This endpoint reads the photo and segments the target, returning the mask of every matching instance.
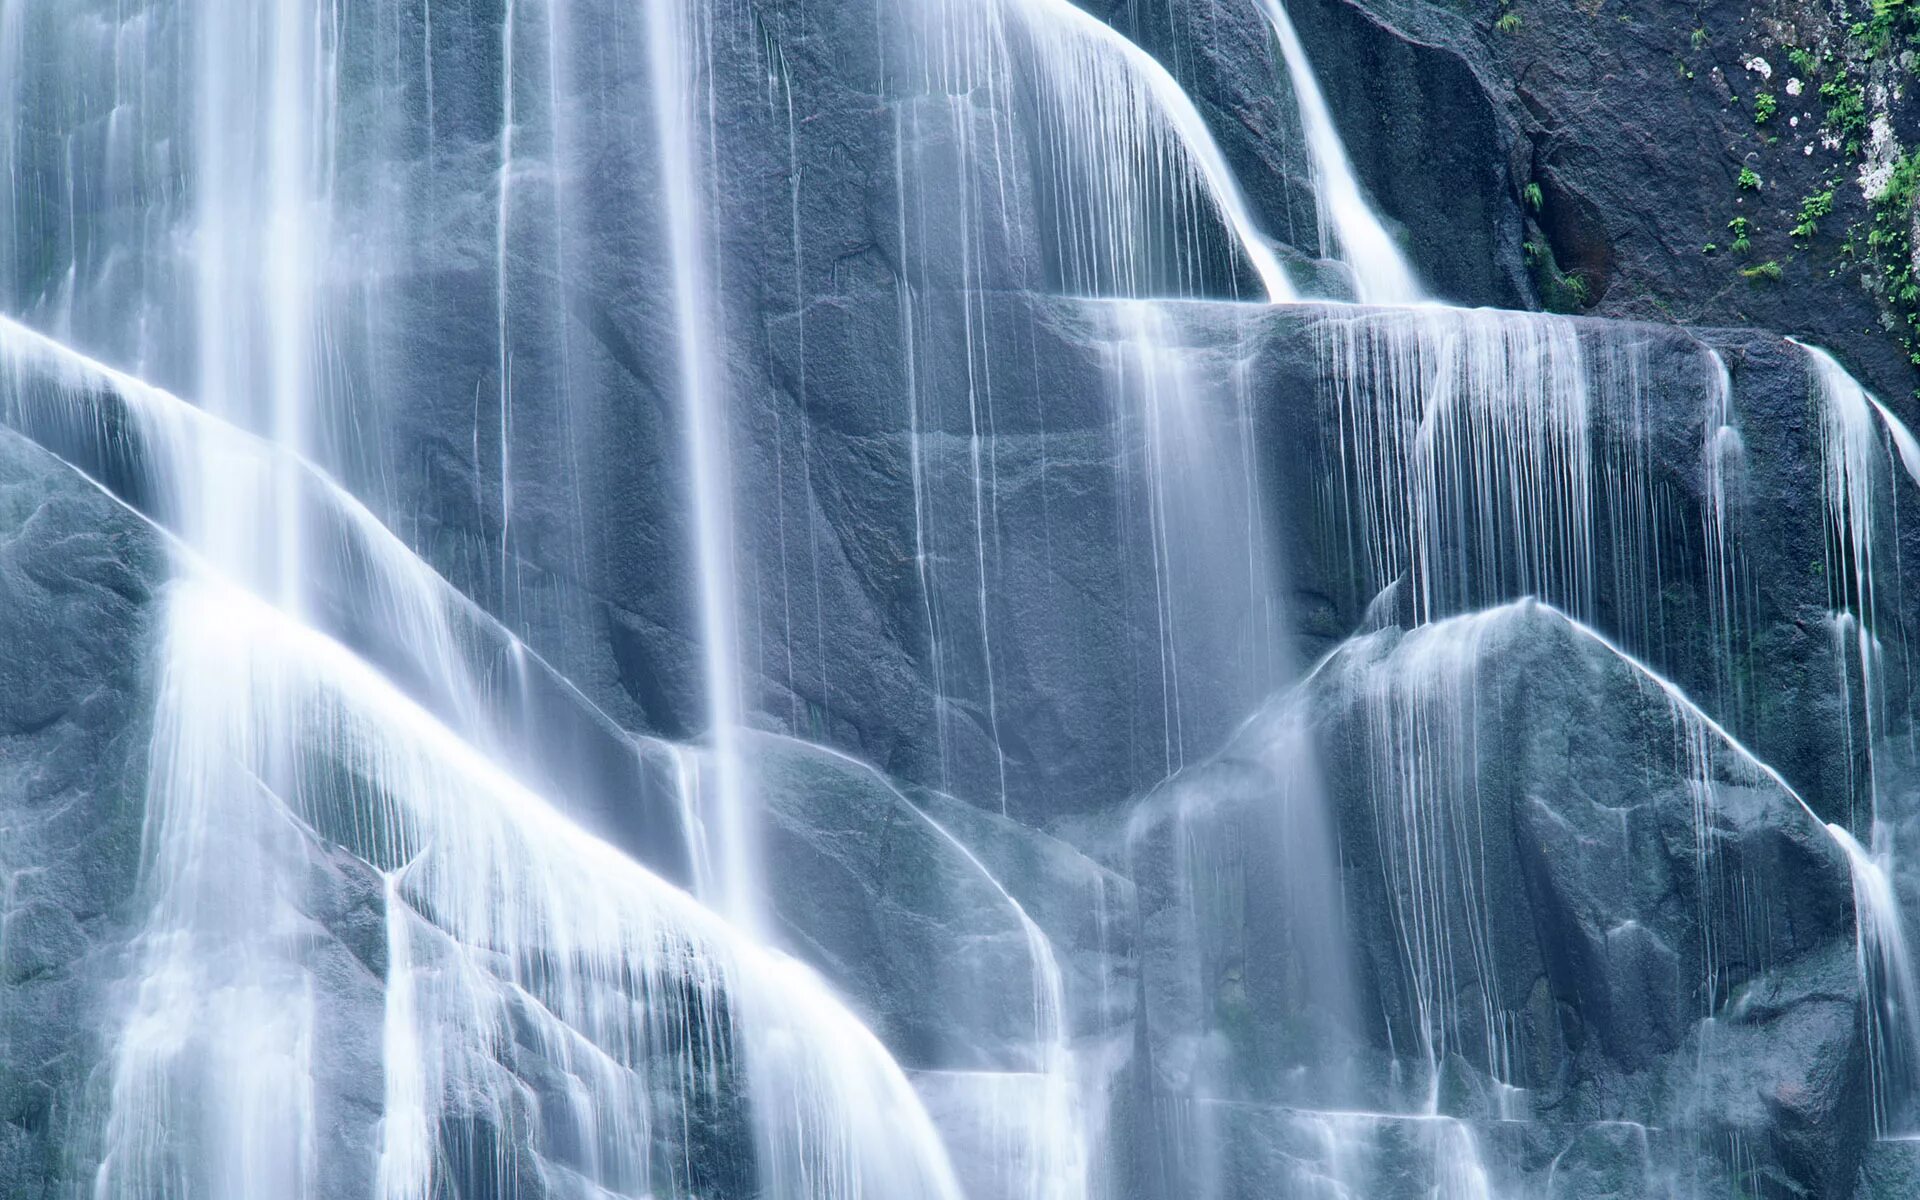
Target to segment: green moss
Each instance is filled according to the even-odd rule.
[[[1550,312],[1565,314],[1579,313],[1591,304],[1591,291],[1586,279],[1577,273],[1566,273],[1559,268],[1550,247],[1540,241],[1529,240],[1523,244],[1523,251],[1543,305]]]
[[[1543,191],[1537,182],[1529,182],[1523,189],[1523,199],[1528,208],[1535,212],[1539,212],[1543,205]]]
[[[1885,53],[1901,41],[1912,41],[1920,21],[1920,4],[1912,0],[1872,0],[1870,17],[1867,21],[1855,23],[1850,29],[1850,35],[1859,42],[1866,57],[1873,58]]]
[[[1807,243],[1817,234],[1819,220],[1833,212],[1834,188],[1830,185],[1825,188],[1804,198],[1801,205],[1797,224],[1791,229],[1791,235],[1797,243]]]
[[[1877,269],[1877,281],[1885,310],[1894,318],[1896,336],[1912,362],[1920,366],[1920,280],[1916,280],[1913,269],[1911,228],[1916,191],[1920,186],[1920,152],[1908,153],[1896,163],[1886,190],[1872,204],[1872,217],[1865,239],[1868,256]]]
[[[1760,178],[1750,167],[1742,166],[1737,179],[1737,187],[1741,190],[1758,190],[1762,184]]]
[[[1864,88],[1851,82],[1844,74],[1820,84],[1819,93],[1826,107],[1825,126],[1838,137],[1846,154],[1850,156],[1858,154],[1869,132]]]
[[[1766,262],[1742,269],[1739,274],[1753,283],[1778,282],[1783,278],[1784,272],[1779,262],[1771,259]]]
[[[1765,125],[1777,113],[1778,107],[1777,97],[1771,93],[1762,92],[1756,96],[1754,102],[1754,120],[1756,125]]]
[[[1752,229],[1751,221],[1743,216],[1737,216],[1728,222],[1727,228],[1733,236],[1730,247],[1735,253],[1746,253],[1751,247],[1750,236]]]
[[[1516,32],[1522,27],[1522,20],[1518,13],[1509,11],[1502,14],[1494,23],[1494,29],[1499,32],[1511,34]]]

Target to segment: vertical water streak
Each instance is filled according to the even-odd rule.
[[[14,304],[19,284],[17,273],[18,240],[25,232],[20,176],[23,165],[20,138],[22,126],[21,92],[24,78],[24,26],[27,0],[0,0],[0,168],[5,172],[0,181],[5,190],[0,199],[0,277],[0,299]]]
[[[1916,965],[1906,939],[1902,915],[1885,855],[1877,856],[1859,843],[1844,827],[1836,823],[1827,827],[1848,856],[1853,882],[1858,967],[1863,984],[1874,1130],[1881,1137],[1911,1133],[1915,1115],[1913,1104],[1920,1081],[1920,984],[1916,984]]]
[[[1319,322],[1324,404],[1333,435],[1333,501],[1358,530],[1360,556],[1375,589],[1408,572],[1415,621],[1425,621],[1525,594],[1541,595],[1588,619],[1596,608],[1595,481],[1589,366],[1572,323],[1550,317],[1483,310],[1412,308],[1357,315],[1330,313]]]
[[[514,590],[509,584],[510,558],[509,536],[512,511],[512,346],[510,340],[509,244],[514,161],[515,113],[514,60],[517,0],[505,0],[500,37],[501,70],[500,85],[501,125],[498,137],[500,150],[495,211],[496,240],[495,247],[496,369],[497,377],[500,510],[500,559],[499,592],[503,612],[508,612]]]
[[[909,472],[913,495],[915,572],[921,596],[933,688],[933,716],[942,790],[952,788],[947,708],[946,666],[930,558],[933,533],[930,485],[924,460],[921,424],[921,382],[919,368],[919,325],[909,249],[907,139],[903,115],[897,107],[894,114],[894,179],[901,269],[896,281],[903,359]],[[922,220],[925,208],[916,205]],[[918,244],[926,244],[923,232]]]
[[[1441,1066],[1449,1054],[1465,1055],[1501,1087],[1511,1086],[1514,1065],[1510,1048],[1513,1016],[1499,1006],[1491,895],[1487,891],[1480,848],[1486,841],[1479,798],[1478,666],[1488,639],[1516,611],[1511,606],[1426,626],[1406,636],[1394,650],[1390,667],[1371,667],[1355,682],[1366,709],[1365,770],[1392,917],[1416,1019],[1427,1115],[1438,1115]],[[1481,1031],[1481,1045],[1466,1044],[1469,1029]],[[1479,1007],[1471,1016],[1460,1009],[1464,1001]]]
[[[1890,486],[1893,457],[1882,438],[1889,427],[1876,415],[1873,397],[1827,352],[1803,344],[1811,369],[1813,388],[1821,416],[1822,468],[1827,533],[1826,568],[1832,607],[1848,617],[1839,624],[1852,634],[1854,660],[1858,668],[1861,713],[1860,750],[1866,760],[1865,784],[1854,789],[1850,804],[1864,799],[1868,844],[1878,852],[1888,851],[1889,830],[1882,824],[1880,742],[1888,730],[1888,700],[1881,635],[1882,607],[1895,602],[1894,596],[1881,596],[1889,583],[1875,562],[1891,510]]]
[[[427,1200],[432,1177],[433,1134],[429,1096],[432,1086],[426,1075],[429,1052],[421,1045],[423,1029],[418,1008],[411,924],[413,917],[400,887],[401,871],[386,876],[384,893],[387,966],[382,1059],[385,1082],[375,1186],[377,1200]]]
[[[1145,752],[1139,764],[1144,783],[1179,770],[1193,754],[1209,753],[1263,700],[1283,672],[1279,583],[1266,539],[1250,376],[1253,336],[1237,310],[1211,305],[1125,299],[1087,305],[1108,343],[1105,349],[1114,400],[1113,415],[1122,565],[1147,642],[1137,681],[1141,740],[1157,739],[1157,757]]]
[[[1108,25],[1067,0],[931,0],[908,17],[924,87],[954,97],[959,114],[982,102],[996,109],[982,167],[992,166],[995,212],[1015,207],[1004,176],[1020,150],[1015,131],[1038,142],[1041,174],[1032,184],[1043,227],[1033,253],[1051,257],[1063,288],[1082,295],[1193,294],[1206,271],[1203,226],[1217,226],[1228,254],[1245,266],[1269,301],[1285,302],[1298,296],[1198,109],[1165,67]],[[1017,125],[1013,113],[1021,100],[1038,110]]]
[[[263,435],[292,453],[306,451],[315,419],[323,318],[320,293],[328,237],[332,145],[337,124],[335,82],[339,14],[330,0],[276,0],[260,12],[218,4],[199,5],[192,16],[199,75],[194,104],[195,289],[200,403],[212,413]],[[227,571],[258,579],[284,604],[299,605],[303,573],[300,525],[287,519],[272,530],[254,528],[234,497],[210,487],[190,539]],[[285,495],[277,508],[284,518],[296,508]]]
[[[1120,331],[1139,383],[1120,392],[1136,391],[1140,398],[1139,413],[1127,414],[1143,425],[1148,516],[1154,589],[1155,631],[1158,640],[1164,770],[1169,776],[1183,765],[1186,741],[1181,719],[1179,641],[1182,625],[1174,592],[1173,536],[1168,514],[1169,495],[1182,471],[1191,465],[1179,457],[1178,431],[1170,428],[1183,418],[1182,408],[1189,403],[1186,386],[1167,350],[1169,331],[1160,311],[1149,302],[1126,301],[1119,304]]]
[[[1410,304],[1425,298],[1414,272],[1365,198],[1305,50],[1281,0],[1259,0],[1277,39],[1293,90],[1312,163],[1323,254],[1329,240],[1353,276],[1356,300],[1364,304]]]
[[[1076,1056],[1072,1046],[1064,978],[1051,942],[1019,902],[964,843],[917,806],[914,812],[978,872],[1013,914],[1022,929],[1032,974],[1034,1059],[1041,1095],[1037,1105],[1030,1096],[1015,1096],[1012,1103],[1028,1108],[1027,1113],[1016,1110],[1015,1122],[1024,1126],[1029,1148],[1026,1177],[1015,1195],[1031,1200],[1086,1200],[1089,1190],[1091,1150]]]
[[[1733,419],[1731,378],[1724,358],[1716,351],[1711,354],[1712,368],[1705,425],[1706,443],[1703,454],[1706,477],[1706,501],[1703,511],[1710,621],[1716,644],[1715,652],[1720,708],[1732,726],[1739,728],[1747,707],[1745,656],[1747,632],[1751,617],[1747,600],[1747,564],[1734,533],[1737,494],[1746,471],[1744,441]]]
[[[749,928],[758,926],[755,861],[756,826],[738,735],[742,720],[736,627],[727,406],[716,298],[708,285],[706,233],[701,222],[703,175],[695,100],[705,41],[701,16],[681,0],[646,5],[651,96],[662,167],[664,224],[671,264],[674,318],[686,460],[691,486],[703,670],[713,748],[715,835],[720,847],[719,884],[723,911]]]

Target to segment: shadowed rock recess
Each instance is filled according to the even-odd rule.
[[[1609,0],[0,0],[0,1200],[1786,1200],[1920,1195],[1920,627],[1920,443],[1910,431],[1920,332],[1915,253],[1920,5]]]

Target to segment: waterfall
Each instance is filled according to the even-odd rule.
[[[1002,0],[997,6],[1019,22],[1035,57],[1046,65],[1044,77],[1054,96],[1047,129],[1054,153],[1065,159],[1141,172],[1114,197],[1122,201],[1148,191],[1147,182],[1168,165],[1223,218],[1256,274],[1268,300],[1283,303],[1297,294],[1257,226],[1236,180],[1196,107],[1163,66],[1068,0]],[[1133,296],[1148,281],[1119,248],[1117,234],[1138,229],[1139,214],[1106,207],[1114,201],[1098,192],[1067,192],[1057,200],[1068,213],[1090,205],[1095,215],[1092,228],[1074,228],[1071,243],[1084,248],[1069,273],[1069,284]],[[1176,208],[1192,205],[1195,199],[1180,199]]]
[[[1807,347],[1821,408],[1826,512],[1830,532],[1828,574],[1833,586],[1833,607],[1844,614],[1840,626],[1853,644],[1862,689],[1863,749],[1867,765],[1866,781],[1857,791],[1866,799],[1865,820],[1869,828],[1877,827],[1879,800],[1876,744],[1886,725],[1878,582],[1875,566],[1877,493],[1886,457],[1873,409],[1864,390],[1828,354]]]
[[[299,454],[309,447],[317,380],[325,380],[326,327],[319,277],[328,262],[333,141],[337,119],[339,8],[328,3],[309,13],[286,3],[262,15],[208,5],[196,14],[197,58],[204,68],[194,98],[198,155],[194,177],[198,392],[207,410]],[[254,540],[243,522],[234,522],[230,497],[211,495],[196,540],[225,564],[247,563],[265,549],[279,600],[297,605],[305,569],[298,526],[282,525],[266,540]],[[207,477],[220,478],[208,463]]]
[[[1281,0],[1259,0],[1276,37],[1294,93],[1312,165],[1322,248],[1332,246],[1352,273],[1356,299],[1362,304],[1408,304],[1424,298],[1415,274],[1365,198],[1306,53]]]
[[[1342,142],[1404,113],[1336,112],[1321,84],[1459,59],[1461,88],[1499,89],[1464,18],[1416,40],[1395,4],[1371,6],[1352,61],[1310,60],[1285,0],[1112,8],[1067,0],[507,0],[477,9],[408,0],[0,0],[0,1079],[5,1168],[25,1192],[109,1200],[746,1200],[1197,1200],[1845,1194],[1914,1135],[1920,992],[1911,946],[1915,753],[1902,517],[1920,482],[1920,439],[1827,352],[1760,334],[1440,305],[1423,277],[1523,292],[1504,96],[1460,209],[1489,228],[1399,230],[1360,175],[1406,161],[1404,142]]]
[[[1123,502],[1140,513],[1151,592],[1142,596],[1142,609],[1153,613],[1157,662],[1149,675],[1157,689],[1158,722],[1148,719],[1162,751],[1151,763],[1163,775],[1178,770],[1190,755],[1206,751],[1269,691],[1287,668],[1277,635],[1282,601],[1272,593],[1273,562],[1262,528],[1252,422],[1242,385],[1249,365],[1244,332],[1230,309],[1224,336],[1210,335],[1202,321],[1224,315],[1203,306],[1126,300],[1090,306],[1092,316],[1111,339],[1113,394],[1122,402],[1115,415],[1114,441],[1130,467],[1123,476]]]
[[[1051,257],[1060,287],[1073,294],[1136,296],[1191,293],[1203,288],[1217,248],[1244,262],[1265,299],[1283,303],[1297,294],[1202,116],[1171,74],[1151,56],[1069,0],[914,0],[899,12],[908,32],[910,61],[924,89],[945,100],[942,116],[959,151],[956,176],[930,170],[917,187],[957,187],[968,199],[961,205],[963,256],[970,260],[986,245],[983,217],[998,217],[1003,238],[1016,218],[1035,220],[1041,241],[1030,253]],[[1020,154],[1025,137],[1037,143],[1039,169],[1026,199],[996,175]],[[1007,264],[964,261],[961,266],[976,286]],[[1037,111],[1025,117],[1015,100],[1024,85],[1037,91]],[[1217,222],[1227,246],[1211,247],[1209,226]],[[979,139],[976,106],[985,107],[986,139]],[[919,140],[917,123],[907,130]]]
[[[219,92],[203,102],[208,155],[200,231],[204,386],[211,415],[8,323],[8,418],[67,448],[182,537],[181,581],[169,589],[147,815],[146,917],[136,950],[133,1002],[113,1051],[94,1195],[303,1196],[374,1186],[385,1196],[427,1196],[453,1176],[480,1181],[537,1169],[626,1194],[716,1187],[676,1126],[696,1110],[746,1106],[759,1130],[757,1170],[783,1195],[958,1197],[944,1151],[911,1087],[883,1049],[807,970],[754,944],[660,880],[575,828],[495,763],[498,713],[472,661],[475,614],[352,498],[302,460],[320,364],[315,211],[324,209],[324,149],[334,117],[301,106],[332,91],[334,29],[325,13],[311,24],[281,13],[256,54],[237,40],[262,28],[205,24],[203,52],[274,81],[270,103]],[[300,951],[316,918],[311,876],[342,849],[384,876],[386,995],[374,1094],[358,1098],[330,1063],[353,1045],[337,1021],[360,1002],[338,967]],[[445,726],[343,647],[298,620],[317,596],[335,620],[382,622],[379,639],[460,731]],[[212,123],[266,111],[276,152],[264,177],[238,155],[253,137]],[[509,511],[505,252],[501,250],[502,515]],[[378,1102],[378,1156],[342,1117],[344,1105]],[[682,156],[675,238],[690,243],[691,163]],[[683,320],[701,303],[691,246],[680,265]],[[499,188],[502,248],[512,168],[509,107]],[[533,1043],[508,1056],[502,1037],[513,1027],[533,1030]],[[690,377],[702,379],[700,330],[693,328]],[[541,1125],[520,1158],[508,1139]],[[214,84],[245,90],[251,79],[214,73]]]
[[[1910,479],[1920,485],[1920,443],[1906,425],[1877,398],[1871,398],[1874,409],[1884,425],[1898,455],[1901,464]]]
[[[511,1125],[526,1115],[509,1107],[448,1114],[443,1101],[514,1068],[489,1060],[502,1021],[549,1020],[543,1053],[585,1080],[571,1110],[579,1130],[566,1144],[609,1143],[606,1161],[567,1164],[610,1187],[665,1186],[685,1167],[654,1163],[657,1056],[733,1055],[767,1105],[767,1170],[814,1182],[798,1193],[957,1196],[938,1141],[899,1070],[805,969],[761,950],[677,891],[583,833],[345,649],[243,590],[205,575],[191,551],[168,606],[169,667],[160,705],[149,816],[151,913],[144,934],[139,1001],[119,1044],[96,1196],[148,1195],[171,1179],[215,1195],[311,1194],[324,1149],[314,1055],[327,1043],[317,1015],[340,998],[286,946],[287,931],[311,920],[301,880],[324,838],[388,874],[384,892],[405,906],[388,910],[387,1083],[379,1173],[383,1195],[425,1195],[437,1170],[419,1140],[454,1116]],[[168,398],[14,327],[9,335],[9,420],[37,400],[18,381],[43,372],[73,385],[110,380],[131,402],[154,466],[215,460],[226,479],[255,481],[249,510],[273,522],[274,468],[297,473],[298,464]],[[442,686],[474,697],[428,573],[349,507],[384,613],[421,622],[406,644],[444,657]],[[713,1100],[723,1087],[721,1065],[710,1061],[688,1076],[668,1116]],[[178,1113],[205,1113],[191,1144],[203,1157],[185,1160],[156,1136]],[[607,1006],[608,990],[644,984],[652,997],[631,1014]],[[46,431],[87,414],[76,406],[23,414]],[[258,895],[267,912],[232,910],[232,895]],[[211,1029],[245,1031],[207,1054]],[[538,1075],[508,1093],[532,1097]],[[484,821],[476,800],[500,806]]]
[[[1852,863],[1860,972],[1865,986],[1875,1129],[1883,1135],[1904,1132],[1911,1115],[1920,1042],[1920,977],[1907,945],[1904,916],[1892,882],[1904,849],[1896,832],[1907,811],[1893,811],[1884,781],[1893,734],[1893,699],[1911,691],[1910,671],[1895,678],[1880,632],[1887,626],[1905,642],[1900,621],[1898,539],[1888,528],[1897,512],[1894,463],[1916,483],[1914,439],[1902,422],[1825,351],[1803,344],[1821,417],[1828,576],[1834,612],[1835,659],[1841,668],[1840,692],[1847,705],[1848,766],[1857,754],[1866,764],[1864,780],[1852,781],[1848,801],[1864,800],[1864,814],[1850,808],[1850,823],[1831,826]],[[1854,671],[1858,673],[1859,728],[1853,727]],[[1883,556],[1888,545],[1895,551],[1890,569]],[[1864,846],[1852,832],[1863,828],[1868,836]]]
[[[728,459],[727,417],[721,339],[714,327],[718,305],[706,272],[706,235],[699,216],[704,179],[696,147],[700,122],[696,105],[703,17],[677,3],[648,6],[648,42],[656,127],[661,150],[680,388],[691,487],[705,689],[714,750],[713,827],[720,848],[718,881],[722,910],[751,929],[759,921],[754,890],[757,829],[750,786],[737,741],[741,723]]]
[[[169,1096],[248,1123],[243,1131],[214,1130],[207,1165],[240,1171],[218,1194],[259,1195],[264,1186],[304,1192],[293,1149],[318,1137],[304,1094],[254,1072],[264,1052],[286,1054],[295,1080],[313,1047],[311,978],[288,953],[275,922],[236,927],[223,895],[280,896],[284,921],[298,921],[293,882],[308,838],[324,838],[393,876],[403,934],[389,943],[390,975],[411,973],[397,1006],[413,1008],[412,1052],[387,1071],[418,1059],[419,1083],[390,1077],[387,1097],[427,1107],[385,1111],[381,1171],[392,1195],[428,1195],[440,1169],[407,1177],[422,1157],[405,1132],[476,1120],[501,1132],[529,1120],[528,1104],[553,1108],[548,1069],[583,1089],[559,1110],[575,1123],[534,1140],[532,1154],[612,1192],[688,1186],[689,1152],[657,1162],[685,1113],[728,1102],[729,1079],[746,1074],[766,1136],[762,1169],[794,1195],[958,1197],[938,1141],[900,1071],[804,968],[765,952],[527,792],[344,651],[248,596],[215,583],[179,583],[171,614],[189,671],[169,675],[161,727],[174,755],[159,766],[152,806],[155,902],[143,999],[121,1049],[98,1195],[142,1195],[177,1171],[154,1136]],[[191,1055],[222,1017],[265,1038],[204,1062]],[[528,1024],[534,1039],[502,1059],[503,1031]],[[291,734],[292,762],[273,763],[273,739]],[[361,781],[359,794],[328,784],[336,772]],[[206,951],[239,946],[238,967]]]
[[[1828,827],[1850,857],[1854,887],[1859,971],[1866,982],[1868,1043],[1872,1073],[1872,1101],[1875,1130],[1882,1136],[1904,1134],[1911,1124],[1916,1070],[1920,1070],[1920,984],[1904,930],[1903,919],[1884,856],[1876,858],[1843,827],[1835,824]]]
[[[925,822],[975,868],[1012,911],[1024,935],[1032,973],[1036,1089],[1020,1087],[1015,1079],[985,1080],[990,1144],[1003,1144],[1010,1139],[1020,1146],[1002,1167],[1004,1194],[1040,1200],[1082,1200],[1089,1195],[1090,1137],[1075,1052],[1072,1047],[1063,976],[1051,942],[1014,897],[960,840],[921,810],[916,810]]]
[[[1734,532],[1736,494],[1744,481],[1745,447],[1732,410],[1732,381],[1723,357],[1715,351],[1705,426],[1707,435],[1704,451],[1708,501],[1703,515],[1710,596],[1717,642],[1719,704],[1737,727],[1749,701],[1736,669],[1736,655],[1744,648],[1751,621],[1750,578]]]
[[[1524,314],[1433,308],[1350,315],[1334,312],[1323,321],[1322,364],[1340,452],[1335,463],[1342,510],[1357,529],[1374,580],[1382,587],[1404,569],[1410,573],[1414,612],[1423,620],[1525,593],[1555,598],[1577,613],[1592,613],[1597,585],[1593,538],[1597,511],[1589,366],[1574,328],[1566,322]]]
[[[1920,460],[1913,435],[1885,405],[1866,391],[1832,356],[1817,348],[1801,345],[1812,370],[1814,395],[1820,406],[1828,574],[1836,634],[1841,640],[1842,693],[1851,708],[1855,689],[1851,675],[1857,672],[1859,710],[1858,745],[1866,776],[1853,788],[1853,800],[1864,803],[1864,814],[1851,828],[1867,830],[1868,844],[1877,855],[1891,854],[1894,827],[1907,811],[1885,811],[1887,758],[1905,738],[1896,739],[1897,710],[1913,687],[1900,611],[1904,606],[1898,527],[1899,502],[1895,463],[1910,481],[1920,482],[1913,469]],[[1887,654],[1888,637],[1896,639],[1897,655]],[[1847,734],[1855,736],[1850,713]]]

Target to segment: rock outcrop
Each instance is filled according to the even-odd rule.
[[[1238,1182],[1223,1194],[1257,1196],[1302,1166],[1289,1140],[1331,1144],[1317,1167],[1362,1194],[1392,1194],[1407,1131],[1421,1131],[1421,1179],[1443,1170],[1449,1152],[1471,1170],[1530,1182],[1524,1194],[1636,1192],[1623,1178],[1766,1180],[1795,1194],[1846,1195],[1870,1136],[1868,1052],[1853,934],[1853,895],[1846,852],[1794,793],[1666,684],[1554,610],[1527,601],[1406,631],[1387,631],[1350,642],[1240,733],[1219,759],[1181,773],[1145,803],[1132,836],[1143,950],[1141,1005],[1154,1086],[1207,1122]],[[1543,1181],[1540,1147],[1573,1172]],[[1353,1114],[1425,1111],[1429,1125]],[[1255,1168],[1265,1155],[1292,1166]]]

